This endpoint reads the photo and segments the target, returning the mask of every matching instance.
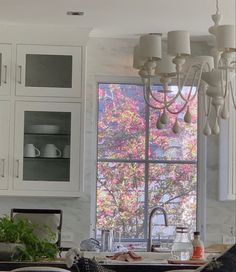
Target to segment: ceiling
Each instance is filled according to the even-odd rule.
[[[171,30],[189,30],[192,36],[203,36],[208,35],[208,27],[213,24],[210,17],[211,14],[215,13],[215,0],[0,0],[0,23],[15,24],[45,24],[56,25],[77,26],[81,28],[93,28],[89,36],[98,37],[116,37],[133,36],[151,32],[158,33],[165,33]],[[223,16],[222,24],[235,24],[235,12],[236,0],[219,0],[220,12]],[[84,11],[84,16],[70,16],[66,15],[66,11]]]

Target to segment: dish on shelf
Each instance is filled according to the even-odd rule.
[[[55,134],[59,132],[59,126],[57,125],[31,125],[26,128],[26,133],[34,133],[51,134]]]

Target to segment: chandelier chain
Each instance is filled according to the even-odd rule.
[[[218,16],[219,12],[219,0],[216,0],[216,13]]]

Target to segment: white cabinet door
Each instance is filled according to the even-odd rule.
[[[52,46],[30,45],[17,45],[16,88],[16,95],[31,96],[73,97],[81,97],[82,81],[82,47]]]
[[[0,101],[0,126],[1,130],[0,137],[0,189],[3,190],[8,189],[9,173],[9,168],[8,170],[9,162],[9,139],[10,119],[10,103],[7,101]]]
[[[222,121],[221,125],[220,142],[219,165],[219,196],[220,200],[236,200],[236,113],[234,109],[232,109],[229,120],[225,121]]]
[[[0,95],[10,95],[10,81],[11,55],[11,45],[9,44],[0,44]]]
[[[14,179],[13,186],[15,191],[32,191],[33,195],[68,196],[79,196],[80,186],[80,182],[82,182],[82,161],[80,157],[82,153],[82,140],[83,136],[81,132],[81,107],[80,103],[67,103],[27,102],[17,101],[15,107],[15,148],[14,155]]]

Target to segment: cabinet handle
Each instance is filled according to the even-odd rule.
[[[5,159],[1,159],[2,165],[2,172],[1,177],[4,178],[5,176]]]
[[[18,83],[21,84],[22,84],[22,66],[20,65],[18,65]]]
[[[3,83],[6,84],[7,82],[7,65],[5,65],[3,66],[4,72],[4,78]]]
[[[20,162],[18,158],[16,161],[16,178],[19,178],[19,172]]]

